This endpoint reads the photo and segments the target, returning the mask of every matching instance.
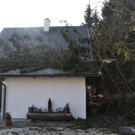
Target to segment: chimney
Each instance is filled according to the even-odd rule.
[[[44,24],[43,31],[45,32],[49,32],[50,24],[51,20],[50,22],[50,19],[46,18],[45,20],[44,18]]]

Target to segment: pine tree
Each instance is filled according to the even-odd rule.
[[[113,0],[109,0],[108,2],[104,2],[104,6],[102,10],[102,17],[103,19],[99,22],[98,29],[98,35],[99,33],[98,39],[98,43],[96,40],[94,45],[97,45],[97,49],[99,54],[102,59],[116,59],[116,62],[113,63],[108,65],[104,65],[105,70],[101,70],[105,73],[107,81],[108,80],[112,80],[113,79],[121,92],[130,92],[134,90],[135,88],[134,82],[135,80],[135,75],[134,71],[135,63],[134,65],[135,55],[135,42],[134,44],[135,39],[134,34],[135,36],[135,28],[134,30],[135,24],[134,20],[135,18],[135,2],[131,0],[123,0],[119,1]],[[112,81],[108,81],[108,86],[109,84],[111,89],[115,89],[114,86],[113,88],[114,84],[109,83]]]
[[[93,21],[93,15],[92,17],[93,13],[93,8],[92,10],[90,4],[88,4],[84,15],[84,19],[86,26],[87,24],[89,29],[91,32],[94,19]]]
[[[94,10],[95,9],[91,9],[90,3],[89,3],[86,8],[85,15],[84,13],[84,18],[85,24],[82,25],[88,25],[89,31],[90,34],[97,29],[98,24],[99,20],[98,13],[96,9]]]

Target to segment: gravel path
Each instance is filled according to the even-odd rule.
[[[118,134],[111,133],[108,131],[104,129],[97,129],[99,130],[92,128],[87,130],[75,129],[74,130],[72,129],[61,127],[41,127],[43,128],[37,127],[28,127],[24,128],[11,128],[11,129],[9,128],[5,129],[5,128],[0,130],[0,135],[116,135]]]
[[[71,122],[53,121],[36,121],[35,123],[31,123],[31,121],[26,119],[12,119],[12,126],[10,127],[6,127],[2,125],[0,125],[0,135],[118,135],[113,133],[105,129],[96,129],[92,128],[85,130],[78,129],[74,128],[74,129],[69,128],[69,126],[74,127],[75,125]]]

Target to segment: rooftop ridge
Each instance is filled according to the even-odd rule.
[[[19,29],[22,28],[20,29],[31,28],[44,28],[39,26],[38,26],[36,27],[7,27],[3,28],[3,30],[6,29]],[[50,28],[57,27],[57,28],[64,27],[89,27],[86,25],[84,26],[50,26]]]

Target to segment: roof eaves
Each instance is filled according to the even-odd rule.
[[[20,74],[18,75],[14,74],[10,74],[6,75],[8,74],[1,75],[0,73],[0,78],[4,78],[15,77],[13,78],[22,77],[101,77],[104,75],[100,74]]]

